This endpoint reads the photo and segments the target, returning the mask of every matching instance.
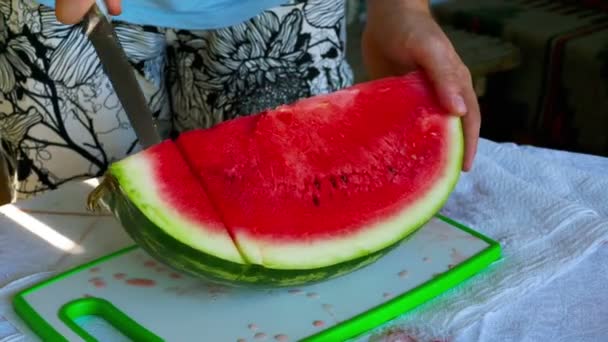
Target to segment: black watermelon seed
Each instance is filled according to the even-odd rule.
[[[319,179],[317,178],[315,178],[314,183],[315,188],[318,190],[322,189],[321,188],[321,184]]]

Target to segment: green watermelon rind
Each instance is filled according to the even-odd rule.
[[[365,267],[373,263],[392,250],[405,240],[395,245],[372,254],[343,263],[321,268],[308,270],[277,270],[251,264],[241,264],[224,260],[198,250],[186,244],[167,234],[165,230],[153,223],[128,196],[115,178],[111,175],[106,175],[105,181],[99,186],[109,188],[97,201],[114,214],[134,242],[153,258],[178,271],[211,281],[232,286],[245,285],[259,287],[289,287],[320,282],[344,275]]]

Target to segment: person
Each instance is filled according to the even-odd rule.
[[[106,0],[108,10],[114,17],[115,29],[139,80],[162,136],[167,137],[192,128],[209,127],[228,119],[256,112],[304,97],[337,90],[353,84],[353,75],[345,55],[345,0],[181,0]],[[95,0],[0,0],[0,125],[1,151],[16,199],[21,199],[59,187],[71,180],[102,176],[109,164],[139,150],[137,140],[114,92],[99,63],[96,53],[78,25]],[[362,55],[370,78],[402,74],[417,68],[423,69],[432,81],[442,104],[450,111],[461,116],[465,132],[465,152],[463,168],[467,172],[472,166],[479,134],[480,114],[470,74],[446,36],[431,15],[430,4],[425,0],[368,0],[367,5],[367,20],[362,37]]]

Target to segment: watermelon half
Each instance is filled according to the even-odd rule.
[[[308,98],[264,112],[224,122],[212,128],[185,132],[174,141],[166,141],[113,164],[101,186],[93,192],[90,199],[92,205],[103,204],[112,211],[139,245],[161,261],[184,272],[228,282],[280,286],[291,286],[324,280],[345,274],[372,263],[431,219],[444,203],[456,184],[462,167],[463,137],[459,118],[448,114],[438,103],[431,85],[422,73],[415,72],[402,77],[392,77],[360,84],[332,93]]]

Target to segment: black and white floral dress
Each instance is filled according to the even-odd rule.
[[[224,120],[253,113],[301,98],[342,88],[352,83],[352,74],[345,58],[344,0],[293,0],[235,26],[215,30],[193,31],[115,23],[118,35],[135,69],[163,136],[167,137],[189,129],[212,126]],[[79,27],[59,24],[52,9],[38,4],[31,0],[0,0],[0,126],[1,152],[12,179],[17,198],[23,198],[59,187],[69,181],[103,175],[110,163],[139,150],[137,139],[119,102],[101,68],[94,50]]]

